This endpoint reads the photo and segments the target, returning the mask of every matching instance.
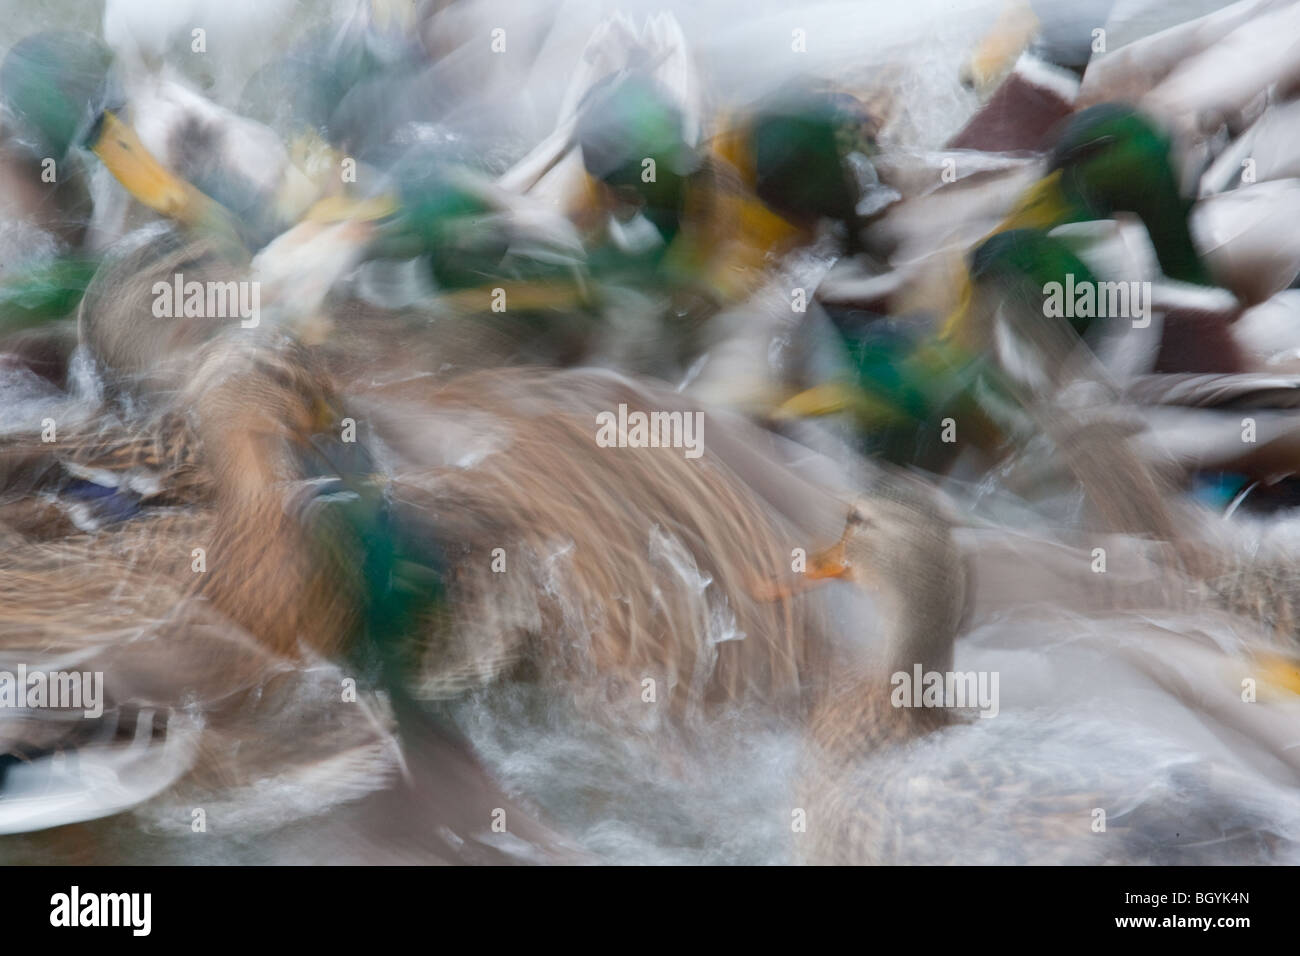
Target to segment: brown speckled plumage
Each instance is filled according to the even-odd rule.
[[[393,485],[398,498],[436,517],[444,539],[453,544],[448,584],[455,623],[425,654],[425,692],[438,697],[482,681],[517,663],[527,665],[539,677],[616,707],[640,703],[644,678],[656,680],[658,700],[688,711],[710,701],[756,696],[776,704],[794,702],[825,678],[826,623],[802,602],[764,603],[750,595],[749,585],[756,573],[771,574],[788,562],[787,533],[726,461],[710,453],[709,429],[723,425],[706,420],[702,458],[687,459],[680,448],[602,448],[596,444],[597,413],[627,404],[631,410],[693,409],[679,397],[602,373],[515,370],[470,374],[439,390],[417,382],[378,390],[385,405],[375,422],[398,456]],[[471,457],[430,467],[434,432],[463,432],[466,446],[442,453]],[[493,548],[503,548],[506,572],[491,571]]]

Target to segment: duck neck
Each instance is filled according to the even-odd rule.
[[[964,599],[964,588],[960,586],[944,586],[937,577],[931,582],[910,582],[907,590],[894,595],[889,608],[890,620],[886,633],[884,664],[888,675],[899,673],[913,674],[918,665],[924,674],[932,671],[946,672],[952,669],[953,648]]]
[[[887,590],[883,610],[887,613],[886,642],[880,670],[843,683],[821,704],[812,718],[813,737],[828,759],[853,762],[860,759],[865,750],[904,742],[930,733],[953,719],[953,711],[942,707],[899,706],[895,697],[901,675],[908,686],[923,687],[927,673],[945,674],[952,669],[954,641],[964,597],[961,587],[951,591],[935,583],[928,587],[912,588],[897,594]]]
[[[918,668],[922,687],[927,673],[947,674],[952,668],[954,643],[965,602],[965,568],[957,557],[955,546],[948,539],[939,548],[895,551],[895,561],[872,575],[878,593],[884,626],[884,651],[873,666],[840,682],[815,709],[811,722],[813,739],[827,760],[853,763],[876,747],[900,744],[932,732],[953,719],[953,711],[944,707],[900,705],[896,693],[902,674],[906,683],[916,682]]]
[[[1212,284],[1207,272],[1195,248],[1190,232],[1185,209],[1180,201],[1175,209],[1159,208],[1142,216],[1154,248],[1163,274],[1173,280],[1208,286]]]
[[[1180,193],[1174,170],[1165,162],[1154,172],[1140,178],[1128,192],[1127,206],[1140,218],[1148,233],[1162,271],[1166,277],[1178,281],[1204,285],[1212,284],[1192,240],[1189,224],[1190,207]]]
[[[250,500],[246,497],[221,500],[207,555],[208,569],[198,583],[199,590],[213,605],[257,638],[262,645],[284,656],[296,656],[304,646],[321,653],[330,654],[338,652],[354,619],[354,595],[347,571],[331,551],[312,540],[298,523],[286,515],[283,498],[269,493]]]
[[[340,650],[356,618],[356,571],[345,543],[323,532],[315,535],[287,504],[291,486],[303,475],[292,453],[280,450],[291,441],[259,422],[213,416],[222,423],[205,434],[205,446],[217,489],[214,502],[215,519],[206,561],[208,568],[198,582],[199,591],[221,611],[271,649],[285,656],[295,656],[303,646],[328,655]]]

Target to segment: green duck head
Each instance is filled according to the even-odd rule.
[[[991,370],[964,349],[925,335],[914,320],[889,318],[864,310],[827,309],[842,345],[843,374],[788,397],[774,412],[774,419],[810,418],[843,413],[850,415],[863,452],[901,465],[912,464],[931,469],[941,469],[961,449],[944,439],[944,420],[951,417],[979,431],[980,443],[993,433],[991,419],[977,406],[981,382]]]
[[[113,58],[112,52],[92,35],[67,31],[48,31],[26,37],[13,46],[0,67],[0,100],[13,119],[20,137],[40,156],[62,160],[72,149],[90,143],[103,110],[115,105],[115,86],[111,77]]]
[[[996,233],[974,249],[969,258],[971,282],[977,297],[996,296],[998,301],[1012,303],[1021,314],[1042,314],[1047,290],[1052,283],[1082,288],[1089,283],[1096,290],[1096,277],[1089,267],[1063,242],[1037,230],[1018,229]],[[1087,335],[1095,319],[1071,316],[1068,321],[1080,338]]]
[[[874,125],[859,102],[850,96],[806,88],[802,83],[777,94],[757,110],[749,134],[756,178],[755,191],[767,205],[794,223],[810,224],[824,217],[849,224],[852,236],[860,192],[846,158],[853,150],[868,155],[874,152],[872,136]]]
[[[1209,285],[1209,278],[1194,248],[1188,225],[1189,202],[1181,196],[1171,160],[1171,141],[1153,121],[1126,105],[1108,103],[1087,108],[1072,116],[1062,131],[1048,160],[1052,176],[1059,173],[1057,185],[1065,209],[1060,221],[1082,221],[1112,217],[1115,213],[1128,212],[1139,217],[1148,231],[1163,272],[1171,279]]]
[[[1037,389],[1058,384],[1080,347],[1080,340],[1094,343],[1115,320],[1119,294],[1128,302],[1128,283],[1099,283],[1090,268],[1062,241],[1037,230],[1024,229],[997,233],[980,244],[968,257],[971,293],[962,314],[960,342],[997,366],[1004,381]]]
[[[700,165],[697,153],[687,142],[685,118],[680,108],[660,86],[647,76],[633,74],[608,78],[590,91],[580,107],[576,136],[587,172],[636,208],[669,240],[678,231],[687,181]]]
[[[228,239],[233,249],[241,247],[230,214],[192,185],[165,168],[147,150],[130,124],[120,115],[125,101],[114,70],[112,51],[89,34],[51,30],[30,36],[16,43],[0,66],[0,101],[15,124],[18,135],[41,158],[52,158],[58,163],[78,148],[90,149],[136,200],[161,214]]]
[[[509,237],[500,216],[492,206],[478,178],[435,145],[422,144],[410,148],[388,171],[399,204],[396,214],[383,223],[370,252],[378,258],[403,258],[428,254],[432,276],[439,286],[446,289],[475,287],[497,275],[509,247]]]

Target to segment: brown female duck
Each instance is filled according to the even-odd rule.
[[[1300,769],[1287,744],[1297,702],[1285,692],[1243,715],[1239,687],[1221,678],[1232,655],[1152,625],[1150,615],[1112,618],[1098,630],[1078,614],[1038,606],[1032,634],[1023,634],[1019,657],[989,655],[986,640],[963,652],[965,668],[954,671],[954,639],[965,630],[970,568],[953,536],[953,520],[924,485],[890,482],[852,506],[841,541],[809,563],[810,579],[843,578],[877,593],[884,622],[881,650],[814,707],[800,801],[808,822],[799,847],[806,860],[823,863],[1076,863],[1294,859],[1296,851],[1294,782]],[[1104,692],[1072,702],[1066,694],[1024,686],[1054,680],[1088,689],[1088,672]],[[1200,720],[1244,743],[1234,751],[1200,733]],[[985,622],[985,632],[1021,628],[1014,611]],[[972,657],[998,669],[968,671]],[[1014,706],[1037,695],[1038,707]],[[954,695],[963,682],[970,695]]]

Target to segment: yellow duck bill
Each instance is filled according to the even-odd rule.
[[[140,140],[136,131],[113,112],[105,111],[90,142],[90,148],[110,172],[135,199],[156,212],[187,225],[194,225],[212,217],[218,208],[216,203],[192,185],[174,174],[155,159]]]

